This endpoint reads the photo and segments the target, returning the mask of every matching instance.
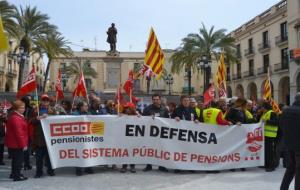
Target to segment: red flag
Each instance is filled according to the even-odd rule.
[[[73,96],[78,96],[87,97],[87,91],[86,87],[83,73],[81,73],[80,78],[77,85],[75,89],[74,88]]]
[[[57,99],[63,99],[64,97],[63,91],[62,88],[62,78],[60,69],[59,68],[58,74],[57,81],[56,79],[56,84],[55,86]]]
[[[215,97],[215,90],[213,85],[211,84],[209,88],[205,91],[204,96],[204,106],[208,105]]]
[[[123,88],[128,96],[130,97],[130,101],[135,103],[141,100],[138,99],[138,98],[134,96],[132,92],[133,90],[133,81],[134,83],[133,75],[133,71],[131,70],[130,69],[128,78],[123,87]]]
[[[35,68],[33,67],[31,71],[26,77],[22,85],[17,94],[17,98],[20,98],[24,96],[28,93],[33,91],[36,90],[37,86],[36,81],[36,77]]]

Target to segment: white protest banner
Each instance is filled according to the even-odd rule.
[[[237,168],[255,167],[264,165],[264,148],[263,127],[263,123],[228,126],[219,126],[200,123],[196,123],[189,121],[180,121],[178,122],[173,119],[130,116],[120,116],[105,115],[101,116],[52,116],[42,120],[42,125],[49,153],[50,158],[53,168],[66,167],[86,167],[99,165],[116,164],[151,164],[161,166],[172,169],[195,170],[219,170]]]

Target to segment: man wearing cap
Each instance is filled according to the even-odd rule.
[[[265,168],[266,172],[271,172],[275,170],[276,165],[275,161],[276,157],[276,140],[278,129],[278,117],[274,111],[272,110],[272,106],[267,102],[263,102],[262,107],[262,115],[260,119],[260,120],[264,122],[264,126],[265,146]]]
[[[50,107],[50,99],[48,95],[44,93],[41,97],[41,102],[39,108],[39,115],[36,113],[38,113],[36,110],[35,115],[31,121],[32,124],[34,129],[33,130],[33,141],[32,143],[36,153],[36,173],[35,178],[39,178],[43,176],[43,171],[44,161],[45,159],[45,164],[47,168],[47,174],[50,176],[54,176],[55,174],[53,169],[52,168],[50,161],[48,152],[45,139],[42,128],[40,120],[48,116],[48,115],[52,115],[54,114],[54,110]]]
[[[283,132],[283,138],[285,146],[285,147],[288,151],[288,159],[286,170],[281,185],[280,190],[288,190],[290,184],[294,177],[295,175],[295,189],[300,189],[300,140],[299,142],[300,136],[300,125],[299,127],[300,119],[300,93],[298,93],[295,98],[295,101],[291,107],[284,109],[282,114],[280,118],[280,122],[279,125]]]
[[[158,117],[169,118],[169,112],[167,108],[163,106],[161,100],[161,96],[158,94],[153,94],[152,97],[152,104],[146,107],[143,111],[143,116],[147,116]],[[146,168],[142,171],[148,171],[152,170],[152,166],[153,165],[147,164]],[[160,166],[159,167],[158,169],[161,171],[169,171],[165,168]]]

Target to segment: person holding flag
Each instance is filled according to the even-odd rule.
[[[265,100],[263,103],[261,111],[262,113],[261,119],[259,120],[264,122],[264,126],[265,146],[265,168],[266,172],[271,172],[275,170],[276,166],[276,152],[278,128],[279,120],[278,122],[278,117],[277,113],[272,109],[277,106],[272,97],[271,84],[269,72],[269,69],[268,72],[267,78],[265,81],[263,92],[263,99]],[[271,102],[273,102],[273,105],[271,105]],[[280,111],[278,113],[281,111],[276,109],[276,111]]]

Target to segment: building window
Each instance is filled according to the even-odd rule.
[[[241,48],[240,44],[237,44],[236,48],[237,52],[236,51],[237,55],[237,58],[241,58]]]
[[[288,52],[288,48],[285,48],[281,50],[281,63],[282,69],[287,69],[289,65],[288,66],[289,61]]]
[[[249,39],[248,40],[248,45],[249,53],[252,54],[253,52],[253,39],[251,38]]]
[[[252,59],[250,60],[249,61],[249,76],[253,76],[254,74],[254,60]]]
[[[281,39],[283,40],[287,39],[288,34],[287,27],[287,22],[283,22],[285,23],[281,23],[280,28],[281,35]]]
[[[90,79],[85,79],[86,88],[89,90],[91,90],[92,84],[92,80]]]
[[[230,66],[226,66],[226,79],[229,80],[230,80]]]
[[[268,72],[269,64],[269,54],[265,54],[267,55],[263,55],[263,72],[266,73]]]
[[[269,45],[269,40],[268,31],[264,31],[266,32],[263,32],[263,48],[267,48]]]
[[[237,77],[240,78],[241,78],[241,64],[240,63],[236,64],[237,66]]]

